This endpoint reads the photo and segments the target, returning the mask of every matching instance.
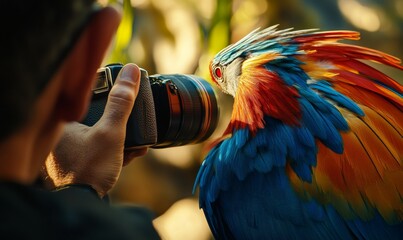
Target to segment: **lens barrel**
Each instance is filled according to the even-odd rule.
[[[218,123],[219,111],[216,96],[213,89],[209,83],[203,79],[193,75],[171,74],[173,75],[155,75],[149,76],[151,86],[154,100],[158,131],[157,143],[152,148],[163,148],[183,145],[201,142],[207,139],[214,131]]]
[[[179,74],[165,75],[155,75],[149,76],[145,70],[141,69],[141,76],[139,90],[133,109],[129,117],[126,128],[125,150],[145,146],[155,148],[161,148],[170,147],[202,142],[208,138],[214,131],[218,123],[219,113],[216,96],[213,89],[209,83],[203,79],[193,75],[183,75]],[[88,126],[92,126],[102,117],[106,104],[108,95],[123,65],[121,64],[110,64],[105,67],[99,69],[95,85],[93,89],[93,95],[88,113],[82,122]]]

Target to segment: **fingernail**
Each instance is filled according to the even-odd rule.
[[[125,65],[122,69],[121,76],[121,78],[129,78],[129,79],[133,78],[133,66],[129,65]]]
[[[128,64],[124,66],[121,73],[121,78],[125,79],[129,79],[134,82],[136,82],[138,79],[139,72],[138,67],[134,64]]]

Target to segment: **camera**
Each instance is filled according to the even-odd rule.
[[[203,142],[214,132],[218,122],[219,110],[215,93],[210,84],[205,80],[199,77],[192,75],[172,74],[168,75],[158,74],[150,76],[144,69],[140,69],[141,73],[139,92],[127,124],[126,129],[125,149],[135,148],[142,146],[146,146],[154,148],[163,148]],[[110,64],[97,71],[96,85],[93,88],[93,94],[87,115],[82,122],[86,125],[91,126],[95,124],[102,116],[107,101],[108,95],[112,87],[119,72],[123,66],[122,64]]]

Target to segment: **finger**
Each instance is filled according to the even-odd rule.
[[[100,125],[103,127],[109,128],[113,127],[113,132],[125,132],[127,122],[133,107],[136,98],[138,93],[139,87],[140,75],[140,71],[137,65],[133,64],[128,64],[123,67],[118,76],[110,92],[103,116],[101,118],[98,123]]]

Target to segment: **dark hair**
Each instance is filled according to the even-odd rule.
[[[1,42],[0,47],[1,66],[0,81],[1,85],[0,102],[0,142],[23,125],[31,115],[34,103],[68,53],[84,27],[94,9],[94,0],[43,0],[39,1],[27,0],[1,0],[0,5],[2,12],[0,19]]]

